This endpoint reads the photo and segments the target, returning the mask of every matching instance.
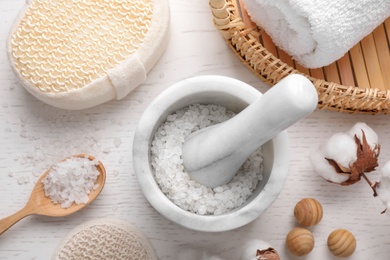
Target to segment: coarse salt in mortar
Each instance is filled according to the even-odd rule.
[[[96,190],[99,185],[95,183],[100,173],[96,167],[98,163],[97,159],[91,160],[86,157],[71,157],[54,165],[46,176],[42,179],[45,195],[51,199],[56,204],[61,204],[61,208],[69,208],[73,203],[80,204],[84,204],[88,202],[89,198],[88,196],[92,190]]]
[[[185,210],[202,215],[218,215],[227,212],[244,204],[249,196],[252,194],[263,177],[263,158],[262,149],[260,148],[252,154],[229,183],[225,185],[213,188],[209,188],[191,179],[188,173],[184,168],[182,157],[182,148],[185,138],[193,132],[206,127],[226,121],[236,114],[221,106],[215,105],[206,105],[196,104],[179,110],[168,116],[166,122],[160,126],[156,133],[151,146],[151,162],[156,180],[164,194],[175,204]]]

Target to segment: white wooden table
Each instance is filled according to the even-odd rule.
[[[212,23],[212,18],[207,1],[189,0],[191,1],[171,0],[171,22],[170,43],[165,53],[148,76],[147,81],[121,101],[113,101],[84,111],[66,111],[51,107],[37,100],[20,86],[8,64],[5,49],[8,32],[19,10],[24,4],[24,0],[0,0],[0,186],[0,218],[10,215],[23,207],[37,178],[44,170],[37,165],[46,167],[71,154],[82,152],[93,154],[105,164],[108,173],[106,186],[99,198],[85,209],[67,217],[55,218],[40,216],[30,216],[20,221],[0,237],[0,259],[49,259],[61,240],[71,229],[87,220],[104,217],[114,217],[124,219],[137,226],[145,232],[153,245],[160,259],[176,259],[176,254],[181,247],[200,247],[228,260],[237,259],[250,239],[259,238],[269,242],[277,249],[283,259],[296,259],[286,251],[284,240],[289,230],[296,226],[293,216],[293,208],[296,202],[305,197],[314,197],[322,203],[325,216],[320,224],[312,228],[316,241],[315,249],[305,259],[333,259],[327,249],[326,240],[331,231],[338,228],[348,229],[355,234],[357,241],[356,253],[349,259],[390,259],[390,218],[379,213],[384,209],[379,199],[373,198],[370,188],[363,181],[347,188],[328,183],[313,172],[308,156],[318,145],[335,132],[346,130],[358,121],[366,122],[379,134],[382,147],[380,158],[381,166],[390,158],[390,128],[389,115],[355,115],[318,110],[303,120],[288,129],[291,146],[291,163],[285,187],[270,209],[252,223],[233,231],[218,233],[204,233],[188,230],[168,221],[152,208],[141,193],[132,166],[132,140],[138,120],[149,103],[160,93],[174,83],[192,76],[213,74],[233,77],[248,83],[264,93],[269,88],[256,77],[233,55]],[[373,180],[379,180],[379,172],[370,174]]]

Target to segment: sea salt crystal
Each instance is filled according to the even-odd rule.
[[[42,179],[45,195],[51,199],[56,204],[61,204],[61,208],[68,208],[74,203],[79,204],[83,204],[87,203],[89,199],[88,196],[92,189],[97,189],[98,186],[95,183],[99,174],[100,174],[96,167],[99,163],[97,161],[82,157],[71,157],[57,164],[55,164],[47,175]]]
[[[113,176],[118,176],[119,175],[119,171],[115,169],[113,170],[112,171]]]
[[[118,147],[122,144],[122,140],[119,138],[115,138],[114,140],[114,144],[117,148]]]
[[[20,185],[24,184],[24,177],[21,177],[17,178],[17,183]]]
[[[76,116],[74,113],[66,111],[59,111],[51,116],[39,117],[33,122],[38,122],[46,126],[46,130],[44,136],[34,131],[29,130],[30,120],[25,116],[21,116],[19,122],[19,128],[13,129],[13,131],[18,130],[27,139],[31,141],[31,149],[27,154],[32,156],[30,160],[19,159],[27,155],[18,155],[15,160],[19,162],[27,170],[32,173],[31,180],[34,181],[55,162],[62,160],[66,156],[70,154],[93,154],[99,157],[104,157],[109,151],[103,153],[102,148],[103,140],[101,127],[98,127],[96,121],[90,121],[90,114],[81,113]],[[64,130],[59,132],[58,128]],[[10,126],[12,122],[8,122]]]
[[[25,176],[23,181],[25,185],[26,184],[30,182],[30,177],[29,176]]]
[[[106,154],[110,153],[111,149],[110,147],[104,147],[102,150],[102,152]]]
[[[24,123],[27,122],[28,117],[26,117],[28,116],[24,114],[19,117],[20,121]]]
[[[198,130],[227,120],[235,115],[234,113],[221,106],[196,104],[179,110],[168,116],[166,121],[156,132],[151,148],[151,163],[154,170],[155,178],[164,194],[178,206],[188,211],[203,215],[216,215],[225,213],[244,204],[262,179],[263,167],[263,158],[262,149],[260,148],[252,154],[229,183],[225,185],[212,189],[191,180],[183,165],[182,154],[182,146],[186,137],[193,132]]]
[[[21,156],[23,157],[20,157],[19,162],[22,166],[23,165],[27,163],[28,161],[26,157],[25,156]]]
[[[26,130],[22,130],[20,134],[20,137],[25,138],[29,137],[28,136],[28,132]]]

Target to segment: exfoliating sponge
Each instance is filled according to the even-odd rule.
[[[21,12],[10,34],[7,47],[10,64],[21,83],[33,96],[46,103],[59,108],[74,110],[89,108],[106,102],[115,99],[119,100],[123,98],[145,80],[147,75],[164,51],[168,41],[169,13],[169,0],[88,0],[84,1],[74,0],[31,0]]]
[[[135,226],[123,220],[112,218],[99,219],[91,220],[76,227],[68,234],[60,244],[52,258],[54,260],[98,259],[109,259],[113,260],[117,259],[138,260],[158,260],[157,256],[152,246],[147,238],[142,231]]]

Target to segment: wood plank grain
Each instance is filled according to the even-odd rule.
[[[390,59],[389,42],[387,41],[385,27],[383,24],[374,30],[373,34],[376,48],[382,75],[384,84],[384,89],[390,89]]]
[[[239,5],[239,8],[241,12],[241,18],[244,23],[245,27],[245,28],[252,29],[257,27],[257,26],[251,19],[245,8],[245,5],[242,0],[237,0],[239,1],[235,3]]]
[[[278,57],[278,54],[277,49],[270,36],[264,31],[261,36],[263,41],[263,46],[271,53],[275,56]]]
[[[310,69],[309,72],[310,70],[310,75],[315,78],[318,79],[325,79],[324,70],[323,68],[318,68],[314,69]]]
[[[350,51],[350,55],[352,63],[352,65],[357,86],[361,88],[369,88],[370,84],[367,73],[364,59],[360,43],[359,43],[353,47]]]
[[[370,83],[371,88],[385,89],[379,62],[378,55],[375,44],[373,35],[369,34],[364,38],[362,39],[361,43],[363,54]]]
[[[386,19],[384,23],[386,31],[387,39],[389,43],[390,41],[390,17]]]
[[[330,82],[338,83],[339,84],[341,83],[339,74],[337,64],[338,63],[334,62],[329,65],[324,67],[325,79]]]
[[[307,75],[310,75],[310,73],[309,69],[304,67],[301,65],[295,60],[293,60],[294,62],[294,67],[299,71]]]
[[[349,86],[355,86],[356,84],[354,79],[352,67],[349,54],[348,51],[344,56],[337,61],[338,68],[341,82],[342,85]]]
[[[283,50],[279,48],[277,48],[278,55],[280,60],[281,60],[291,67],[294,67],[294,63],[292,57]]]

